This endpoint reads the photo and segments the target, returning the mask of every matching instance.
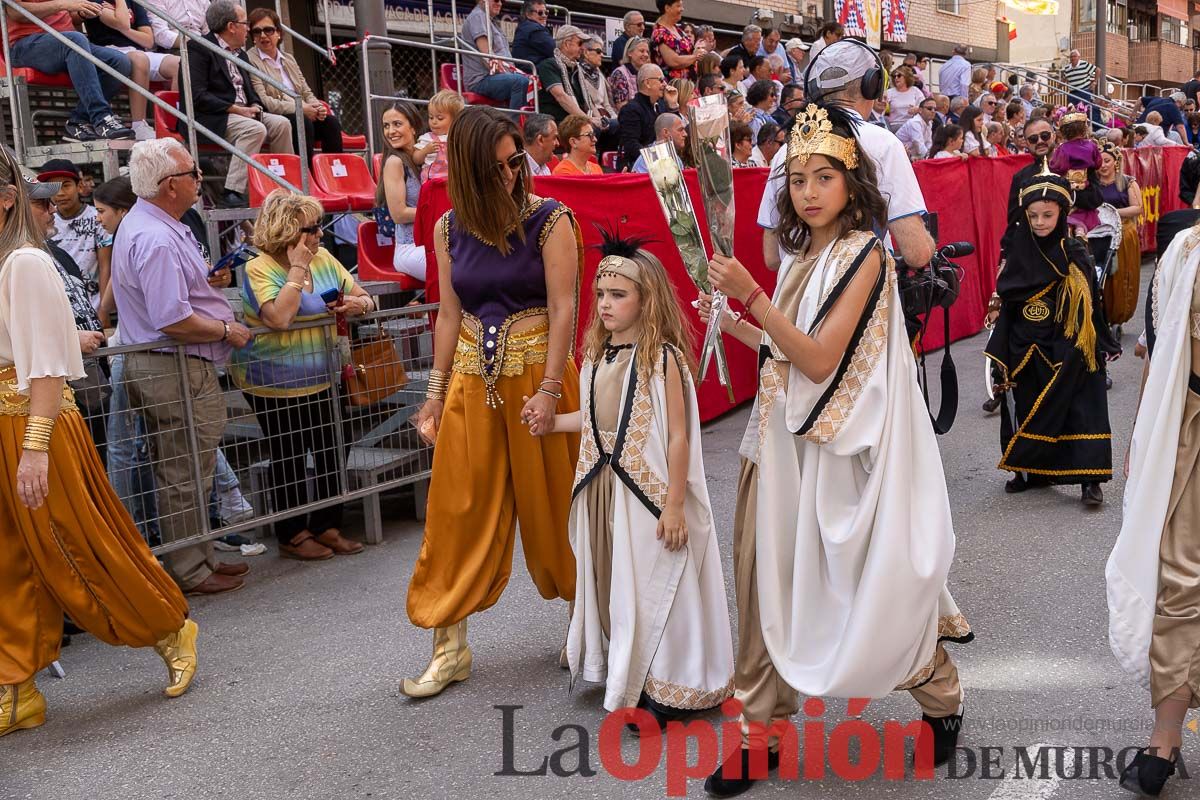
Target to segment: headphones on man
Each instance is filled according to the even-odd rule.
[[[863,48],[871,54],[877,66],[868,70],[862,77],[860,83],[861,94],[865,100],[875,101],[883,97],[890,83],[889,77],[877,51],[860,40],[849,38],[844,38],[827,47],[831,47],[844,43]],[[803,76],[806,99],[815,102],[820,102],[825,94],[824,90],[810,83],[810,75],[813,65],[824,54],[824,48],[814,59],[810,59]],[[838,89],[832,91],[842,91]]]

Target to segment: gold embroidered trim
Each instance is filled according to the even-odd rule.
[[[539,234],[537,248],[539,252],[542,250],[558,219],[565,214],[572,215],[571,210],[560,203],[560,205],[550,213],[545,221]]]
[[[436,233],[441,239],[448,256],[450,252],[450,211],[445,211],[436,224]]]
[[[725,686],[714,690],[706,691],[660,680],[648,675],[644,685],[644,692],[656,702],[673,708],[687,710],[702,710],[715,707],[733,695],[734,686],[732,675]]]
[[[897,691],[909,690],[916,687],[928,681],[932,676],[936,668],[937,650],[935,646],[934,654],[928,663],[919,669],[905,681],[894,689]]]
[[[16,387],[16,376],[14,367],[0,369],[0,415],[7,416],[28,416],[30,400],[28,396],[19,392]],[[74,392],[69,385],[64,383],[59,411],[77,410]]]
[[[848,234],[841,243],[835,246],[835,253],[831,256],[834,261],[834,277],[825,288],[817,306],[818,309],[822,308],[833,291],[843,278],[859,254],[874,235],[869,232],[856,231]]]
[[[885,258],[881,268],[884,272],[885,282],[869,321],[855,349],[848,367],[832,397],[822,410],[816,422],[803,438],[818,444],[827,444],[836,437],[853,411],[856,403],[886,351],[888,335],[888,314],[895,271],[889,258]]]
[[[958,639],[967,636],[971,633],[971,628],[968,621],[962,613],[951,615],[946,615],[939,617],[938,626],[938,638],[951,638]]]
[[[1112,438],[1110,434],[1079,434],[1063,435],[1055,437],[1026,433],[1017,434],[1028,439],[1052,443],[1067,441],[1092,440],[1107,440]]]
[[[617,436],[616,432],[605,431],[601,430],[599,434],[601,446],[608,452],[612,452],[615,446]]]
[[[505,241],[510,236],[539,209],[549,200],[545,198],[531,198],[529,203],[525,207],[520,214],[517,221],[509,226],[504,233]],[[474,231],[468,231],[472,236],[484,244],[497,249],[499,245],[484,238]]]
[[[637,382],[633,402],[626,425],[625,438],[619,461],[621,467],[657,509],[663,509],[667,495],[667,484],[649,466],[643,457],[655,416],[646,378],[641,375],[639,370],[635,370]]]
[[[501,376],[511,377],[523,374],[527,364],[546,362],[549,339],[548,323],[536,326],[529,330],[510,334],[510,327],[518,321],[549,313],[545,307],[535,307],[518,312],[507,317],[495,334],[487,332],[480,320],[467,312],[463,312],[464,321],[454,353],[453,370],[457,373],[482,376],[485,384],[487,406],[497,408],[504,403],[496,390],[494,385]],[[478,339],[474,330],[466,324],[467,320],[473,321],[479,330]],[[487,348],[489,341],[493,346]]]
[[[759,450],[764,446],[771,414],[779,395],[783,389],[784,383],[782,371],[787,363],[773,359],[768,359],[760,370],[758,396],[758,405],[759,415],[757,423]]]

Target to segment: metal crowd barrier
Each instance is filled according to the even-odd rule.
[[[349,501],[362,501],[366,542],[382,541],[381,493],[412,485],[415,518],[422,519],[433,454],[410,422],[423,402],[432,360],[432,304],[378,311],[352,320],[351,363],[362,360],[373,365],[372,374],[386,377],[370,405],[355,405],[342,381],[344,345],[339,344],[332,319],[293,324],[286,332],[255,328],[256,337],[311,337],[300,358],[254,361],[245,366],[253,384],[275,390],[296,389],[287,379],[299,369],[316,379],[327,372],[329,391],[289,398],[287,414],[296,437],[279,434],[269,439],[252,399],[233,382],[234,365],[218,366],[220,401],[193,403],[189,383],[197,391],[197,362],[175,341],[101,348],[85,360],[89,377],[73,383],[77,403],[89,426],[115,490],[154,552],[161,554],[241,530],[260,529],[258,538],[269,538],[266,526],[281,519]],[[274,463],[272,452],[287,456]],[[298,445],[310,452],[298,455]]]

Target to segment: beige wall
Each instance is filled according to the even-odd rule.
[[[1054,16],[1031,15],[1006,7],[1001,12],[1017,25],[1017,38],[1009,42],[1011,62],[1017,64],[1032,64],[1043,66],[1060,55],[1059,40],[1065,37],[1069,40],[1071,33],[1071,11],[1073,7],[1073,0],[1060,0],[1058,14]]]
[[[993,51],[997,48],[997,4],[967,0],[960,0],[960,14],[954,14],[938,11],[934,0],[920,0],[909,4],[908,29],[910,37],[943,42],[948,49],[959,43],[965,43],[975,48]]]

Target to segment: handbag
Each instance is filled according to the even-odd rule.
[[[407,384],[407,376],[391,336],[382,333],[376,336],[359,340],[352,344],[350,369],[345,374],[344,388],[349,403],[354,406],[369,406],[377,404]]]

